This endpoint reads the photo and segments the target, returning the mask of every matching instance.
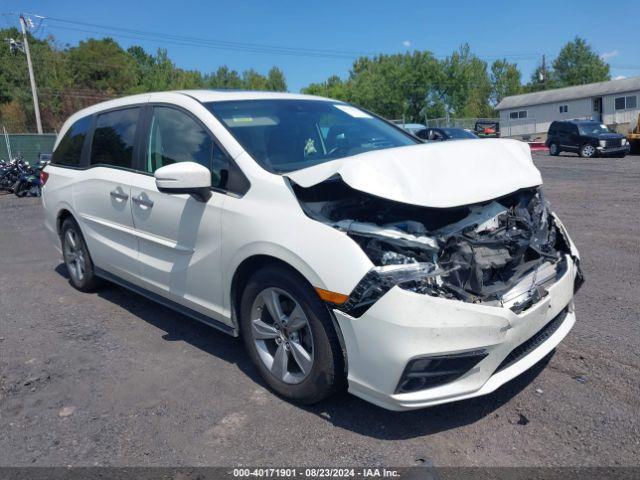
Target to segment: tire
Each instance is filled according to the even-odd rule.
[[[549,154],[552,156],[558,156],[560,152],[559,146],[554,142],[551,142],[549,146]]]
[[[78,290],[85,292],[94,290],[100,284],[100,280],[95,276],[93,263],[78,224],[71,218],[66,218],[62,224],[60,237],[61,241],[64,262],[68,272],[71,284]]]
[[[588,144],[585,144],[580,147],[579,153],[580,157],[585,158],[592,158],[596,156],[596,152],[597,152],[596,148],[592,145]]]
[[[255,273],[248,282],[242,294],[240,306],[240,329],[247,352],[265,381],[275,392],[289,400],[303,404],[313,404],[343,388],[345,381],[343,352],[328,309],[305,279],[293,270],[280,266],[267,266]],[[275,322],[272,313],[276,301],[285,317],[282,323]]]

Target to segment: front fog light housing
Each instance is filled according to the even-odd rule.
[[[485,349],[471,351],[457,354],[425,357],[417,358],[410,361],[407,365],[399,382],[395,393],[408,393],[435,387],[451,382],[461,377],[473,368],[489,354]]]

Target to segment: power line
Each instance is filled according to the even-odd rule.
[[[378,56],[381,52],[339,50],[280,46],[265,44],[228,41],[154,32],[136,29],[132,29],[78,21],[56,17],[46,17],[46,20],[56,23],[52,28],[58,28],[86,33],[99,34],[104,35],[108,34],[112,36],[186,46],[194,46],[252,53],[265,53],[281,55],[316,57],[322,58],[354,59],[360,56]],[[540,53],[511,53],[507,54],[476,55],[484,59],[492,59],[509,58],[514,60],[539,58]],[[91,27],[91,29],[59,25],[59,23]],[[432,54],[437,58],[445,58],[451,55],[443,54]]]

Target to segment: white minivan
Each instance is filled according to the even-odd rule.
[[[578,253],[560,220],[550,211],[541,189],[542,180],[525,142],[493,139],[425,144],[393,124],[353,105],[325,98],[265,92],[181,91],[137,95],[97,104],[73,115],[62,127],[51,162],[42,174],[45,224],[55,245],[61,250],[73,286],[83,291],[97,288],[102,280],[111,281],[243,340],[249,355],[269,386],[283,397],[302,403],[313,403],[342,388],[377,405],[394,410],[418,408],[486,394],[528,369],[554,349],[575,323],[573,295],[582,282]]]

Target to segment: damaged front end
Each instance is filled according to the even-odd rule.
[[[525,188],[492,201],[456,208],[434,208],[415,206],[383,199],[352,188],[336,176],[317,185],[306,188],[293,184],[293,188],[303,209],[308,216],[346,233],[357,243],[375,265],[356,286],[346,302],[335,307],[357,318],[390,289],[395,286],[422,294],[480,304],[506,307],[517,313],[524,311],[547,295],[547,288],[567,271],[567,256],[572,256],[569,238],[552,214],[540,188]],[[578,267],[577,289],[583,280]]]

